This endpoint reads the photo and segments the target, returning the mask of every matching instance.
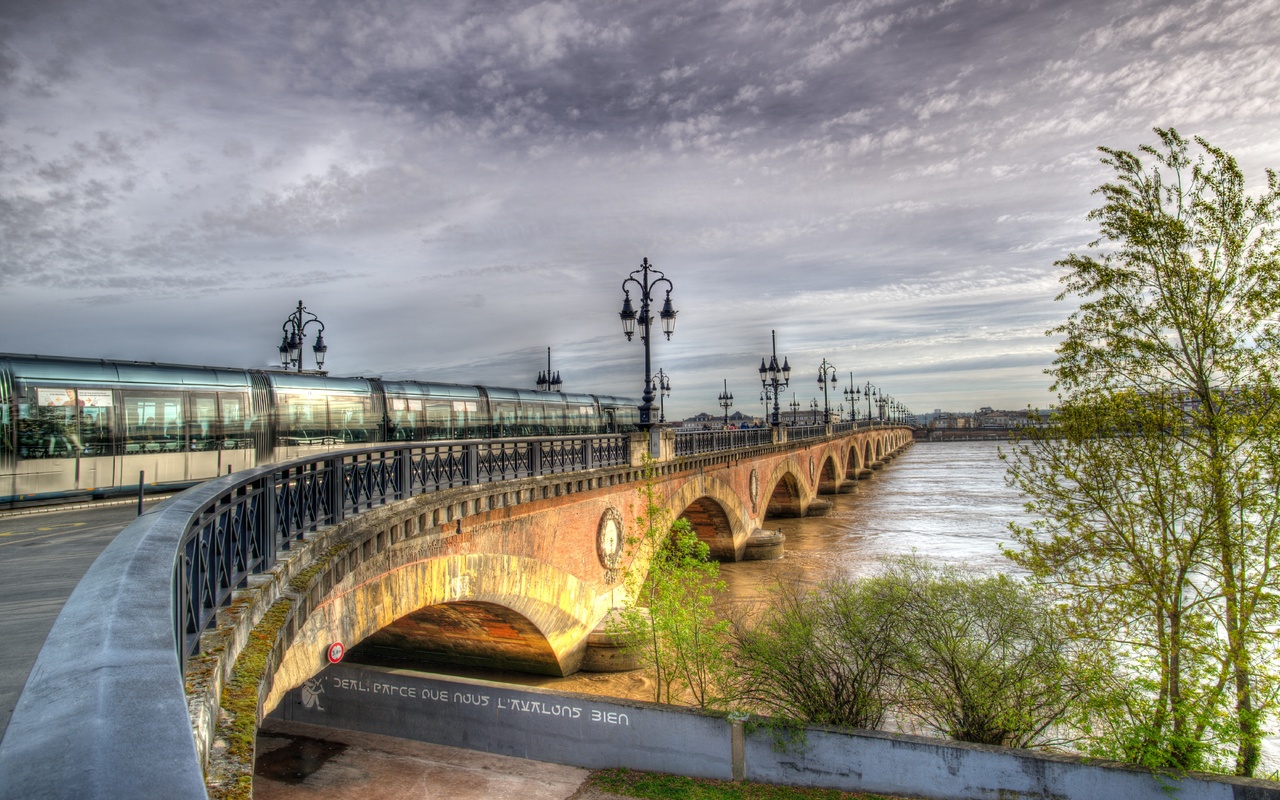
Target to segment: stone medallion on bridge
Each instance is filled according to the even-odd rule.
[[[599,522],[597,532],[597,551],[600,562],[605,569],[605,579],[608,584],[616,583],[619,576],[619,570],[624,548],[624,532],[622,516],[615,508],[611,506],[606,509]]]
[[[815,480],[815,464],[814,457],[810,454],[809,461],[809,465],[810,484],[812,485]]]
[[[758,513],[759,485],[759,480],[758,471],[753,468],[750,474],[749,483],[749,489],[753,515]]]

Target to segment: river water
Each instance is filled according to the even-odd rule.
[[[784,556],[779,560],[722,564],[721,573],[733,601],[752,599],[778,575],[810,585],[832,577],[863,577],[874,573],[885,558],[914,553],[936,563],[962,565],[981,572],[1017,572],[1017,568],[1001,554],[1001,545],[1010,545],[1009,521],[1028,521],[1019,493],[1004,482],[1005,465],[999,458],[999,448],[1009,443],[979,442],[916,443],[868,480],[859,481],[853,493],[828,496],[834,505],[828,515],[767,521],[767,528],[781,530],[786,536]]]

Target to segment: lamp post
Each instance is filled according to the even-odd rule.
[[[837,422],[843,420],[844,412],[844,407],[843,403],[838,405],[837,412]]]
[[[640,269],[631,272],[629,277],[623,281],[624,301],[620,316],[626,338],[630,342],[635,332],[638,321],[642,327],[641,338],[644,346],[645,366],[645,387],[640,409],[640,427],[647,431],[652,427],[651,412],[655,392],[651,372],[650,336],[652,319],[650,312],[653,291],[661,282],[667,285],[665,301],[659,314],[663,331],[668,341],[674,331],[677,313],[673,308],[670,296],[673,286],[662,272],[652,267],[645,257]],[[638,315],[632,304],[627,284],[634,284],[639,289],[641,306]],[[658,276],[651,281],[650,273]]]
[[[283,336],[279,349],[281,367],[286,370],[295,369],[299,372],[303,372],[301,351],[306,335],[306,327],[316,323],[319,327],[313,349],[317,371],[323,371],[323,362],[328,349],[323,339],[324,323],[315,315],[307,310],[300,300],[297,308],[282,325]]]
[[[833,386],[837,383],[836,368],[827,361],[824,357],[820,366],[817,381],[822,386],[824,397],[823,405],[824,411],[824,424],[830,424],[830,409],[828,391],[828,386]]]
[[[798,424],[798,411],[801,405],[797,400],[793,392],[793,399],[790,404],[793,416],[792,425]]]
[[[562,382],[558,371],[553,373],[551,369],[551,348],[547,347],[547,369],[545,373],[539,372],[536,382],[538,391],[557,392],[561,391],[562,386]]]
[[[728,423],[728,412],[733,404],[733,396],[727,388],[727,379],[724,379],[724,389],[718,398],[719,405],[724,410],[724,425],[727,429]]]
[[[659,424],[665,423],[665,397],[670,395],[671,387],[669,378],[661,368],[654,376],[656,388],[659,394],[660,406],[660,415]]]
[[[817,418],[817,412],[819,405],[816,398],[811,398],[811,402],[809,406],[811,413],[811,417],[810,424],[816,424]]]
[[[867,418],[869,425],[871,421],[871,410],[873,398],[877,392],[868,380],[865,385],[865,392],[863,387],[859,387],[855,390],[854,397],[854,402],[860,402],[864,395],[867,402]]]
[[[771,395],[773,403],[771,424],[775,427],[779,425],[779,390],[789,387],[790,367],[785,355],[783,365],[779,368],[776,356],[776,330],[772,330],[772,354],[767,365],[763,357],[759,371],[760,377],[767,397]]]

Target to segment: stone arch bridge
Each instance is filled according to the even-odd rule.
[[[827,505],[819,496],[850,490],[912,442],[909,427],[845,425],[813,428],[788,442],[787,431],[653,432],[626,437],[582,437],[580,441],[436,445],[393,452],[371,448],[319,462],[297,462],[222,478],[187,492],[146,515],[119,536],[73,594],[39,658],[0,747],[0,798],[38,795],[53,782],[69,797],[80,784],[103,794],[103,781],[124,782],[106,794],[204,797],[205,786],[229,785],[252,771],[252,735],[265,712],[327,665],[335,642],[381,657],[421,658],[561,675],[580,669],[592,630],[620,600],[628,555],[624,542],[636,530],[645,485],[671,518],[683,516],[722,561],[750,557],[769,517],[805,515]],[[129,725],[99,715],[104,706],[125,713]],[[135,768],[123,776],[117,766],[124,756]]]

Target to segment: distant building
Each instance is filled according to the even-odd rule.
[[[977,422],[977,427],[984,428],[1016,428],[1025,427],[1031,424],[1030,411],[1026,410],[1009,411],[1003,410],[995,410],[985,406],[975,415]]]

